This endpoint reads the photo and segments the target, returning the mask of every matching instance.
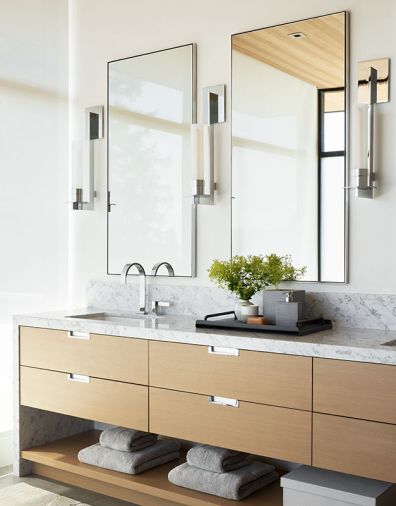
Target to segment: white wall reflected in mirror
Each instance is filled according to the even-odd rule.
[[[193,46],[189,45],[109,63],[109,114],[108,171],[111,209],[108,220],[108,273],[119,274],[124,264],[131,262],[140,262],[148,274],[155,263],[162,261],[170,262],[178,276],[192,276],[192,238],[194,231],[194,221],[191,190],[190,128],[193,121]]]
[[[270,253],[291,254],[296,265],[307,265],[307,279],[317,279],[317,267],[318,248],[311,246],[317,244],[318,217],[316,212],[318,196],[317,145],[316,139],[317,125],[317,90],[311,85],[248,56],[236,52],[233,56],[233,198],[233,253],[241,255]]]

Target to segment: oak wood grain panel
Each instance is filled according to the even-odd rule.
[[[355,418],[391,423],[396,424],[396,366],[343,361],[341,360],[319,359],[314,358],[314,367],[313,410],[317,412],[326,413]]]
[[[26,327],[20,327],[20,364],[28,366],[59,371],[72,372],[101,378],[148,385],[148,344],[147,340],[118,337],[108,335],[90,334],[90,339],[69,338],[67,331]]]
[[[22,405],[116,425],[144,430],[148,430],[148,387],[144,386],[106,380],[91,378],[89,383],[68,380],[66,373],[55,372],[27,367],[20,367],[20,401]]]
[[[238,408],[213,404],[209,403],[208,397],[203,395],[180,392],[155,388],[150,388],[150,414],[149,427],[151,431],[165,435],[233,449],[285,460],[307,464],[311,464],[311,413],[303,411],[244,402],[240,402]]]
[[[388,424],[314,413],[313,418],[313,466],[385,481],[396,482],[396,426]]]
[[[210,354],[207,346],[193,345],[155,341],[149,341],[150,360],[149,371],[151,386],[203,394],[234,398],[247,401],[306,410],[312,410],[312,358],[297,356],[239,350],[239,356]]]
[[[163,465],[139,475],[129,475],[81,463],[77,459],[78,451],[98,441],[99,437],[99,431],[88,432],[22,451],[21,457],[34,463],[32,471],[39,475],[85,488],[114,497],[133,502],[140,505],[149,506],[185,505],[190,506],[234,506],[236,502],[175,486],[168,481],[168,473],[172,468],[185,461],[184,452],[180,459]],[[244,506],[282,506],[282,490],[278,481],[257,492],[243,501]]]

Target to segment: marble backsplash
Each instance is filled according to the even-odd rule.
[[[396,330],[396,295],[385,295],[354,293],[328,292],[307,292],[307,316],[314,316],[321,315],[334,321],[334,326],[391,330]],[[230,294],[216,287],[172,284],[167,285],[147,284],[147,299],[150,305],[152,300],[171,302],[167,314],[184,314],[202,317],[207,314],[230,310],[234,308],[236,298]],[[87,287],[87,306],[113,311],[128,312],[135,311],[138,307],[138,284],[133,282],[123,286],[117,281],[90,281]],[[257,294],[253,299],[257,304],[261,305],[261,295]]]

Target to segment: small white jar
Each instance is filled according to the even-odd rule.
[[[240,300],[238,306],[236,307],[236,311],[237,319],[242,322],[247,322],[248,317],[253,316],[257,316],[259,312],[259,306],[249,301],[244,300]]]

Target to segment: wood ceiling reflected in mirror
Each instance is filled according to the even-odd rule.
[[[346,184],[346,61],[347,13],[342,12],[238,34],[232,36],[232,123],[233,166],[232,171],[233,201],[232,254],[291,254],[295,265],[308,267],[303,281],[347,282],[347,195],[344,188]]]
[[[233,36],[232,44],[233,50],[238,51],[250,57],[261,61],[310,84],[319,89],[339,88],[344,86],[345,74],[345,12],[287,24],[240,34]]]

